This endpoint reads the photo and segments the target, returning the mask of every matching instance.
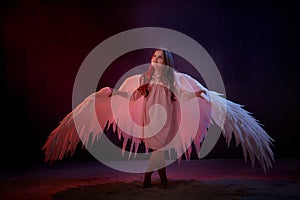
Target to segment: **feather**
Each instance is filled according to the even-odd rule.
[[[104,88],[99,91],[90,95],[86,98],[69,113],[65,117],[53,131],[51,132],[42,148],[45,152],[45,162],[49,162],[51,163],[56,160],[61,160],[65,156],[69,154],[71,156],[75,153],[76,148],[80,141],[86,146],[91,137],[92,145],[95,140],[99,139],[107,122],[114,123],[113,117],[110,108],[110,99],[107,97],[111,90],[108,88]],[[93,113],[100,113],[97,115],[103,115],[97,118],[92,116]],[[100,123],[103,126],[99,126]]]
[[[51,163],[56,160],[62,160],[64,156],[68,155],[72,156],[75,152],[77,146],[81,141],[84,146],[89,145],[93,145],[95,141],[101,137],[104,127],[112,125],[114,132],[118,131],[118,136],[120,140],[122,135],[124,137],[123,154],[126,147],[126,143],[130,137],[117,126],[117,119],[121,117],[123,121],[129,120],[127,116],[123,116],[124,112],[120,112],[124,109],[122,105],[129,103],[122,97],[114,96],[110,99],[111,91],[110,87],[105,87],[97,92],[93,93],[86,98],[69,113],[65,117],[53,131],[51,132],[42,148],[45,154],[44,160]],[[140,76],[142,75],[135,75],[126,79],[120,87],[120,91],[132,92],[139,86]],[[137,148],[138,141],[134,139],[133,145]],[[115,113],[112,113],[112,102],[116,102],[113,104]],[[117,117],[113,115],[117,113]],[[87,143],[91,140],[91,144]]]
[[[178,147],[174,149],[179,159],[182,154],[185,154],[186,159],[191,159],[191,146],[193,140],[198,156],[200,151],[202,142],[208,133],[207,130],[209,127],[211,119],[211,106],[210,102],[203,98],[193,98],[186,101],[185,99],[180,100],[180,106],[182,110],[180,118],[181,118],[179,133],[179,137]],[[196,80],[190,76],[186,74],[177,72],[175,75],[176,87],[183,91],[188,92],[195,92],[200,90],[209,91]]]
[[[262,127],[260,123],[253,117],[251,113],[245,110],[242,105],[233,102],[222,97],[222,94],[218,93],[214,91],[209,91],[209,95],[211,100],[212,108],[212,117],[213,123],[215,123],[220,127],[228,145],[229,146],[233,133],[237,144],[236,145],[241,144],[245,161],[246,163],[248,155],[249,155],[253,168],[256,158],[265,172],[270,168],[272,168],[272,161],[274,161],[274,156],[270,146],[273,145],[274,140],[270,137]]]

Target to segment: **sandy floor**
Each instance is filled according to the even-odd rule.
[[[153,187],[145,189],[141,187],[143,178],[143,174],[128,173],[118,171],[110,168],[96,161],[80,162],[62,162],[51,166],[41,165],[36,165],[27,170],[12,175],[2,175],[0,194],[0,199],[106,199],[120,199],[124,200],[129,199],[300,199],[300,160],[279,160],[274,163],[274,168],[264,174],[262,170],[257,166],[253,169],[241,160],[202,160],[182,161],[179,166],[176,162],[167,167],[167,173],[169,180],[169,186],[166,190],[159,187],[160,180],[156,171],[153,175]]]

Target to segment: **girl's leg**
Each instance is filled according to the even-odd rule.
[[[166,173],[166,167],[162,167],[164,168],[158,169],[158,172],[161,180],[161,184],[162,188],[167,188],[167,181],[168,183]]]
[[[150,158],[149,165],[147,171],[144,175],[144,181],[143,186],[146,187],[151,187],[151,176],[154,170],[158,170],[159,175],[161,179],[162,186],[165,188],[167,185],[167,181],[165,164],[164,151],[153,151]]]
[[[151,181],[151,176],[153,172],[153,171],[149,172],[145,172],[144,177],[143,187],[146,188],[151,187],[152,186]]]

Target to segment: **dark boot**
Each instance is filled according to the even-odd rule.
[[[168,183],[166,173],[166,167],[164,167],[158,170],[158,171],[161,181],[161,187],[163,188],[167,188],[167,181]]]
[[[152,186],[151,181],[151,176],[153,172],[152,171],[150,172],[145,172],[144,177],[143,187],[146,188],[151,187]]]

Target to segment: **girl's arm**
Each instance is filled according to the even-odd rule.
[[[207,91],[205,90],[200,90],[196,92],[182,91],[182,98],[185,102],[186,101],[196,97],[199,97],[204,99],[204,96],[207,95]]]
[[[117,90],[113,88],[111,88],[111,92],[112,91],[110,96],[114,95],[118,95],[125,98],[130,100],[133,101],[134,101],[138,99],[142,96],[147,96],[149,91],[148,90],[148,84],[147,84],[140,86],[140,87],[133,92],[134,93],[123,91]]]
[[[128,92],[117,90],[113,88],[111,88],[111,94],[109,95],[110,97],[114,95],[119,95],[120,96],[128,99],[130,97],[129,92]]]

